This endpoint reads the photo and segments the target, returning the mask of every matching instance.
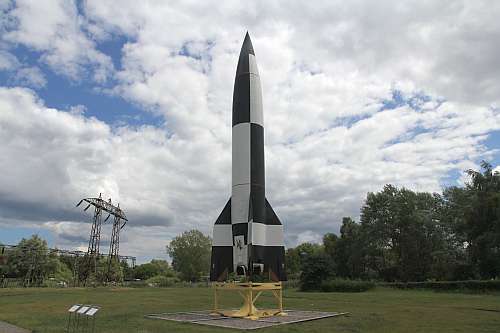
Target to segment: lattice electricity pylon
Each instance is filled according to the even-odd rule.
[[[88,248],[86,258],[85,268],[82,272],[81,281],[85,282],[88,278],[91,272],[97,275],[97,260],[100,254],[99,251],[100,239],[102,220],[102,212],[104,211],[108,213],[108,215],[104,221],[105,223],[109,218],[112,215],[119,220],[124,219],[122,220],[128,221],[124,213],[120,208],[113,205],[110,198],[107,202],[102,199],[102,195],[100,193],[99,198],[86,198],[81,200],[77,205],[77,208],[83,201],[89,204],[84,210],[85,211],[92,206],[94,206],[94,212]]]
[[[114,262],[119,263],[119,251],[120,231],[125,225],[127,221],[124,213],[120,208],[118,203],[116,210],[121,214],[114,215],[114,220],[112,230],[111,240],[109,249],[108,260],[107,277],[108,281],[115,280],[112,276],[112,266]]]

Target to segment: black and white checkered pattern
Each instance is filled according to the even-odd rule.
[[[232,195],[216,222],[214,227],[213,238],[211,270],[211,281],[225,279],[227,273],[234,272],[238,266],[245,266],[248,270],[255,264],[264,264],[264,272],[270,272],[273,279],[282,281],[286,279],[284,267],[284,250],[283,227],[281,223],[265,197],[264,133],[263,120],[262,95],[259,75],[252,43],[247,32],[240,54],[236,74],[233,97],[232,148]]]

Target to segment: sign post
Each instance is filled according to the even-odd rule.
[[[80,333],[95,332],[95,327],[96,315],[100,308],[99,306],[89,305],[76,304],[71,306],[68,310],[69,315],[68,316],[67,333]],[[92,327],[90,332],[89,321],[92,320]]]
[[[71,327],[72,320],[73,318],[73,326],[75,326],[76,322],[76,312],[81,306],[80,304],[76,304],[72,306],[68,309],[69,318],[68,316],[68,319],[67,332],[71,332],[71,331],[72,325]]]

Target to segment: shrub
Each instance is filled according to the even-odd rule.
[[[173,277],[169,277],[161,275],[157,275],[152,277],[147,280],[146,281],[149,286],[160,287],[171,287],[178,283],[179,281],[177,278]]]
[[[321,285],[321,291],[326,292],[363,292],[374,288],[376,283],[369,281],[349,280],[336,279],[324,281]]]
[[[381,285],[385,286],[402,289],[428,289],[438,291],[458,291],[463,290],[484,292],[487,291],[500,291],[500,280],[467,280],[463,281],[435,281],[413,282],[403,282],[385,283]]]
[[[305,260],[302,265],[302,271],[300,277],[300,289],[303,291],[308,291],[319,290],[322,282],[330,278],[334,275],[334,268],[332,263],[329,257],[322,253],[307,256]]]
[[[296,279],[290,279],[288,280],[283,282],[283,288],[286,289],[291,289],[298,288],[300,285],[300,281]]]
[[[148,285],[146,281],[142,280],[134,280],[132,281],[124,281],[123,285],[124,287],[137,288],[147,287]]]

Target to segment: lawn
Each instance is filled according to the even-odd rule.
[[[430,291],[408,291],[378,288],[373,291],[361,293],[307,293],[290,290],[285,291],[285,308],[294,309],[350,312],[349,316],[332,318],[259,330],[260,333],[275,332],[433,332],[500,332],[500,295],[451,293],[438,293]],[[210,309],[212,300],[212,291],[206,288],[120,288],[74,289],[0,289],[0,319],[38,332],[64,332],[67,316],[66,309],[73,303],[90,303],[102,306],[97,322],[97,332],[142,332],[228,332],[232,330],[157,320],[145,319],[143,315],[152,313]],[[264,298],[262,302],[267,303],[271,298]],[[230,307],[237,304],[229,302]]]

